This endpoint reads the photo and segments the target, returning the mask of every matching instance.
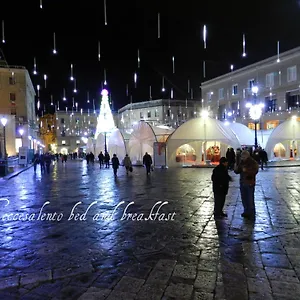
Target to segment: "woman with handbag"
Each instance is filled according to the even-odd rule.
[[[132,163],[130,158],[127,153],[124,159],[124,166],[126,169],[126,174],[128,175],[129,170],[131,173],[133,169],[132,168]]]

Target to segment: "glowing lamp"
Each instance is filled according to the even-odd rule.
[[[104,89],[101,91],[101,95],[104,96],[108,96],[108,90]]]
[[[209,112],[206,110],[205,110],[201,112],[201,117],[204,118],[208,118],[209,116]]]
[[[19,132],[22,137],[24,133],[24,129],[19,129]]]
[[[253,86],[252,89],[252,93],[257,94],[258,92],[258,87],[257,86]]]
[[[7,123],[7,118],[3,117],[1,119],[1,124],[5,127]]]
[[[255,105],[251,106],[251,107],[249,111],[250,117],[250,118],[254,120],[259,120],[262,114],[262,106],[260,105]]]

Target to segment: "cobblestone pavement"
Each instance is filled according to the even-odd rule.
[[[113,178],[112,170],[100,170],[98,165],[87,167],[85,162],[68,162],[66,166],[55,166],[51,174],[34,174],[32,168],[9,180],[0,183],[1,208],[0,215],[0,299],[54,299],[78,299],[82,300],[103,299],[111,300],[150,299],[252,299],[300,299],[300,184],[300,168],[274,168],[259,172],[256,194],[257,217],[254,223],[241,218],[242,209],[238,187],[238,176],[234,175],[227,201],[228,218],[215,221],[212,215],[213,209],[210,177],[212,169],[180,169],[156,170],[147,178],[144,168],[134,168],[134,172],[127,177],[122,168],[117,179]],[[152,207],[159,201],[167,201],[155,215],[160,204]],[[131,201],[135,202],[125,211],[126,207]],[[92,205],[85,215],[87,208],[95,201]],[[19,217],[25,220],[12,220]],[[149,218],[151,208],[153,215]]]

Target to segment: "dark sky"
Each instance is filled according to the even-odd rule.
[[[187,82],[189,78],[196,100],[200,98],[200,85],[203,80],[202,61],[207,60],[207,79],[229,72],[230,63],[238,68],[276,54],[276,42],[280,40],[282,52],[300,45],[300,2],[296,0],[274,0],[230,1],[212,0],[208,1],[198,0],[175,1],[169,0],[107,0],[107,10],[108,26],[104,26],[104,10],[103,0],[72,1],[68,0],[43,0],[43,9],[39,9],[39,0],[11,0],[1,4],[0,19],[5,21],[5,45],[0,45],[9,64],[26,66],[32,75],[33,58],[36,57],[39,76],[32,76],[34,84],[44,86],[43,74],[48,74],[47,89],[41,91],[41,103],[50,105],[50,94],[54,95],[54,100],[62,100],[62,88],[66,88],[68,100],[67,105],[71,108],[73,84],[70,80],[70,64],[74,63],[74,75],[77,80],[78,91],[74,100],[79,102],[79,107],[88,108],[86,101],[86,91],[90,90],[90,98],[94,98],[99,109],[101,84],[103,80],[103,68],[107,70],[108,89],[112,92],[113,107],[117,109],[130,102],[126,94],[126,84],[129,83],[129,90],[134,102],[149,100],[149,85],[152,85],[153,99],[168,97],[170,93],[170,87],[174,87],[174,98],[181,99],[187,98]],[[203,50],[202,31],[205,23],[208,31],[207,50]],[[248,58],[242,58],[242,33],[246,34],[247,50]],[[157,12],[161,14],[161,39],[157,37]],[[52,55],[53,41],[53,32],[56,32],[57,55]],[[163,74],[166,78],[166,92],[164,96],[161,91]],[[137,48],[140,48],[141,68],[137,69]],[[138,86],[134,89],[133,74],[138,71]],[[101,62],[98,62],[98,39],[101,43]],[[176,73],[172,75],[172,63],[171,58],[174,54]]]

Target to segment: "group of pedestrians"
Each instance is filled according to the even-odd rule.
[[[34,155],[33,160],[34,173],[36,173],[37,165],[40,165],[41,171],[41,173],[43,173],[47,171],[48,175],[50,172],[50,168],[51,162],[53,159],[52,155],[48,152],[46,153],[41,155],[37,153]]]
[[[108,152],[105,152],[105,154],[101,151],[98,156],[100,168],[101,169],[105,164],[105,168],[110,168],[110,156]],[[151,155],[146,152],[144,156],[143,157],[143,165],[144,165],[146,169],[146,173],[148,176],[151,172],[152,164],[152,159]],[[117,172],[120,166],[120,163],[119,159],[116,154],[113,154],[111,161],[112,168],[115,176],[117,176]],[[124,159],[123,162],[123,166],[125,167],[127,176],[128,175],[130,171],[131,173],[133,171],[132,164],[130,157],[126,154]],[[87,164],[89,164],[88,157],[92,154],[88,154],[86,157],[87,161]]]
[[[109,168],[110,156],[108,152],[106,151],[104,155],[102,152],[102,150],[98,156],[99,164],[100,164],[100,168],[104,167],[105,164],[105,168]]]
[[[240,174],[240,191],[244,212],[240,215],[247,219],[255,219],[255,208],[254,195],[255,191],[256,175],[259,169],[259,165],[255,159],[251,157],[250,153],[246,149],[240,153],[238,150],[233,169],[234,173]],[[232,181],[232,177],[228,173],[229,163],[228,158],[222,157],[220,160],[220,164],[214,169],[211,178],[213,183],[214,203],[214,216],[217,218],[228,216],[223,210],[225,202],[226,196],[228,194],[229,186],[229,182]]]

